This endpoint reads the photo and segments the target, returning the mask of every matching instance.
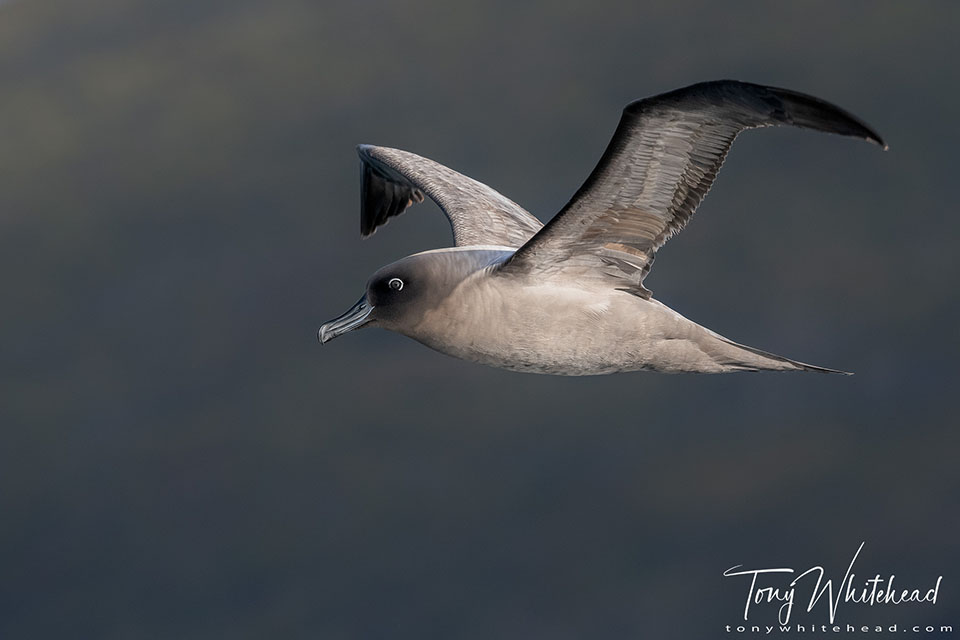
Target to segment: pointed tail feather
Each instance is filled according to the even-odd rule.
[[[745,358],[734,365],[748,371],[766,370],[786,370],[809,371],[821,373],[839,374],[849,376],[855,375],[851,372],[823,367],[801,362],[748,346],[737,343],[725,338],[717,336],[726,344],[753,355],[755,358]]]

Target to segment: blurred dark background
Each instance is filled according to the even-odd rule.
[[[0,5],[0,376],[0,638],[720,638],[741,619],[747,581],[721,577],[727,567],[825,566],[838,581],[862,540],[858,573],[895,575],[906,589],[944,578],[937,606],[840,607],[838,622],[960,625],[957,394],[960,351],[956,191],[960,3],[471,2],[21,1]],[[784,128],[744,134],[692,225],[662,251],[648,284],[664,303],[734,340],[858,375],[748,374],[709,377],[634,374],[576,380],[515,374],[449,359],[397,335],[370,329],[319,347],[315,330],[355,301],[371,271],[406,254],[451,244],[449,227],[432,203],[412,210],[365,243],[358,236],[359,165],[353,146],[363,142],[412,149],[490,184],[546,220],[566,202],[597,161],[627,101],[703,80],[728,77],[794,88],[834,101],[879,129],[891,151],[857,141]],[[794,622],[826,623],[826,606],[804,615],[797,606]],[[773,623],[770,608],[756,610],[750,622]]]

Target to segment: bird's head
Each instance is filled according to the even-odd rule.
[[[459,249],[430,251],[412,255],[379,269],[368,280],[364,296],[344,314],[322,325],[318,333],[319,342],[325,343],[340,335],[361,327],[376,326],[412,336],[424,315],[445,300],[468,276],[508,255],[501,251]]]

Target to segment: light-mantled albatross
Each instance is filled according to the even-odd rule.
[[[321,326],[318,335],[321,344],[356,328],[377,326],[406,335],[433,349],[459,358],[516,371],[563,375],[590,375],[641,370],[712,373],[758,370],[840,372],[796,361],[736,343],[693,322],[654,299],[643,283],[659,248],[686,225],[713,182],[735,137],[745,129],[779,125],[790,125],[864,139],[886,148],[879,135],[862,121],[828,102],[794,91],[728,80],[697,84],[629,104],[599,164],[569,202],[546,226],[499,192],[436,162],[405,151],[365,145],[357,147],[362,163],[361,233],[365,237],[427,195],[444,211],[452,227],[455,247],[413,254],[378,270],[368,281],[365,295],[345,314]]]

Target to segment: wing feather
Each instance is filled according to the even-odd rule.
[[[593,277],[613,278],[615,286],[646,298],[651,294],[642,284],[658,249],[685,226],[711,186],[736,136],[745,129],[778,125],[790,125],[861,138],[884,146],[880,136],[864,123],[838,107],[814,97],[783,89],[727,80],[698,84],[627,105],[619,124],[598,165],[568,204],[500,269],[502,273],[563,274],[578,278]]]
[[[542,223],[518,205],[491,188],[438,163],[409,152],[382,147],[359,145],[358,150],[362,163],[361,233],[365,237],[373,234],[378,228],[428,196],[444,211],[452,227],[456,246],[481,245],[521,246],[542,227]]]

